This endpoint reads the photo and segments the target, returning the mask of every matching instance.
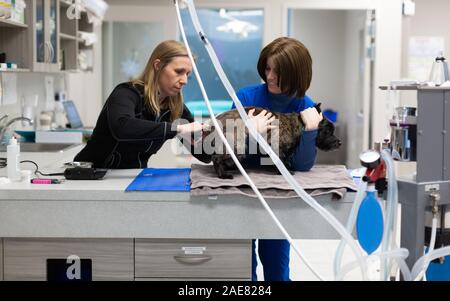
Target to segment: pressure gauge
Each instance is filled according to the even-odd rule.
[[[374,150],[369,150],[360,154],[360,161],[362,166],[368,168],[373,169],[377,167],[380,163],[380,161],[381,157],[379,152]]]

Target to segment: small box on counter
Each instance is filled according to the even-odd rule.
[[[81,144],[83,141],[83,133],[81,132],[63,131],[36,131],[36,140],[35,138],[36,143],[56,143],[77,144]]]

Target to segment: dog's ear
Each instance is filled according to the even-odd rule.
[[[319,103],[314,106],[319,114],[322,112],[321,109],[321,103]]]

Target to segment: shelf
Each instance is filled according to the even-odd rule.
[[[67,69],[65,70],[61,70],[67,73],[79,73],[83,72],[79,69]]]
[[[78,38],[77,41],[78,39],[80,49],[92,49],[94,45],[93,44],[86,46],[85,44],[85,40]]]
[[[411,85],[407,86],[394,86],[396,87],[388,86],[379,86],[379,89],[384,90],[388,90],[389,88],[393,90],[417,90],[418,88],[418,86],[416,85],[413,86]]]
[[[18,72],[16,73],[26,72],[30,72],[30,69],[20,68],[18,68],[16,69],[0,70],[0,72],[8,72],[13,73]]]
[[[61,33],[59,35],[62,40],[74,40],[74,41],[78,39],[75,36],[59,32]]]
[[[70,0],[60,0],[60,6],[63,7],[70,7],[68,6],[72,5],[72,1]]]
[[[18,28],[28,28],[28,25],[15,21],[10,20],[6,19],[0,19],[0,27]]]
[[[390,87],[391,90],[409,90],[413,91],[418,90],[450,90],[450,87],[441,87],[439,86],[435,87],[431,86],[427,86],[423,85],[424,86],[402,86]],[[379,86],[379,89],[382,90],[388,90],[389,87],[387,86]]]

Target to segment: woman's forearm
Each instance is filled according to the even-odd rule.
[[[317,135],[317,130],[310,131],[303,131],[299,143],[292,159],[291,164],[292,168],[297,171],[309,171],[313,166],[315,161],[317,150],[316,152],[316,147],[315,143]]]

